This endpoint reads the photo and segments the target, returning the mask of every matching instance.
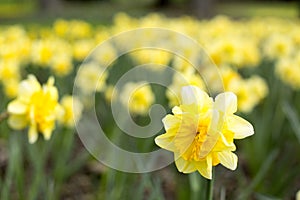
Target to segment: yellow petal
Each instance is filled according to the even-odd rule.
[[[211,122],[209,126],[207,136],[201,147],[200,153],[199,156],[200,158],[204,158],[205,157],[211,152],[218,140],[220,135],[219,131],[220,127],[219,118],[219,112],[218,112],[215,110],[213,110],[212,113],[212,117]]]
[[[186,87],[182,87],[181,96],[182,100],[182,104],[187,104],[187,105],[191,104],[195,104],[199,106],[200,108],[204,107],[208,100],[210,99],[206,92],[203,91],[199,88],[195,86],[184,86]]]
[[[208,179],[211,179],[212,177],[212,156],[210,155],[208,155],[206,160],[202,161],[195,162],[196,167],[200,174],[204,177]]]
[[[179,171],[185,173],[190,173],[195,171],[196,170],[197,170],[194,164],[194,162],[187,161],[182,158],[183,157],[179,157],[176,159],[175,157],[175,163],[178,170]]]
[[[46,94],[47,91],[50,95],[51,99],[55,100],[56,102],[58,99],[58,91],[56,87],[52,86],[48,86],[46,87],[45,85],[44,90]]]
[[[162,121],[164,125],[165,130],[167,131],[172,127],[179,126],[181,120],[173,115],[169,115],[171,114],[167,115],[168,116],[164,117]]]
[[[19,88],[19,92],[18,94],[21,100],[26,102],[30,100],[31,95],[35,92],[40,90],[41,88],[40,84],[39,83],[36,78],[32,75],[29,75],[27,80],[22,81],[20,84]]]
[[[51,129],[47,129],[43,131],[43,135],[45,140],[49,140],[51,136],[52,132],[52,130]]]
[[[185,104],[180,106],[180,108],[183,114],[184,113],[189,113],[195,115],[199,114],[199,109],[198,105],[193,103],[194,104]]]
[[[28,132],[29,143],[33,144],[34,143],[37,141],[38,137],[38,133],[36,127],[36,125],[31,125]]]
[[[170,151],[175,151],[175,147],[173,142],[174,136],[169,135],[171,134],[166,133],[161,135],[160,135],[155,138],[155,143],[160,147]]]
[[[177,115],[182,114],[182,111],[180,107],[176,106],[174,108],[173,106],[172,113],[175,114],[179,114]]]
[[[225,92],[220,94],[215,98],[214,109],[221,111],[224,113],[226,113],[231,114],[236,112],[237,110],[237,98],[235,94],[231,92]]]
[[[234,132],[234,139],[242,139],[246,137],[250,136],[254,134],[254,130],[252,124],[240,117],[235,115],[233,115],[227,117],[228,129],[229,130],[233,132]]]
[[[195,116],[188,113],[184,113],[182,116],[182,122],[179,127],[177,131],[176,135],[174,139],[174,143],[177,149],[182,154],[187,150],[192,143],[194,139],[197,132],[198,124],[198,120]]]
[[[26,120],[26,116],[22,115],[10,115],[8,121],[9,126],[14,129],[16,130],[20,130],[25,128],[27,125],[28,121]]]
[[[18,100],[15,100],[11,102],[8,105],[8,111],[9,113],[21,115],[26,113],[27,109],[26,103],[25,105],[23,102],[22,102]]]
[[[221,133],[220,132],[220,137],[213,149],[215,152],[220,151],[235,151],[236,149],[236,147],[234,143],[233,144],[233,140],[232,142],[228,142],[224,135]]]
[[[218,157],[220,161],[220,163],[224,166],[229,169],[234,170],[237,168],[237,163],[238,159],[236,155],[233,153],[229,151],[218,152]]]
[[[50,87],[54,85],[55,80],[53,76],[52,76],[48,78],[47,85],[48,86]]]

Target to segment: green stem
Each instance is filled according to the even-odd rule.
[[[212,172],[212,177],[211,181],[210,179],[207,179],[206,196],[207,198],[205,199],[209,200],[213,200],[213,194],[214,178],[214,172]]]

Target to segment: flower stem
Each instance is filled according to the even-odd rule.
[[[0,113],[0,123],[7,118],[8,118],[9,115],[7,111],[3,111],[5,112]]]
[[[205,199],[209,200],[213,200],[213,192],[214,178],[214,173],[212,174],[212,178],[211,180],[207,179],[206,195],[207,198]]]

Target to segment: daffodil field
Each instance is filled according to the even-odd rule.
[[[270,18],[232,19],[225,16],[218,16],[208,20],[200,20],[190,17],[169,18],[158,14],[150,14],[141,18],[134,18],[124,13],[117,13],[111,25],[93,24],[85,21],[57,19],[52,25],[5,25],[0,26],[0,199],[197,199],[256,199],[260,200],[279,199],[295,199],[300,185],[300,21],[293,19]]]

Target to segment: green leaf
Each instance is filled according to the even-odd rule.
[[[289,122],[290,123],[293,130],[300,144],[300,124],[299,117],[298,117],[296,112],[295,111],[296,109],[290,104],[286,101],[284,101],[283,104],[282,108]]]

